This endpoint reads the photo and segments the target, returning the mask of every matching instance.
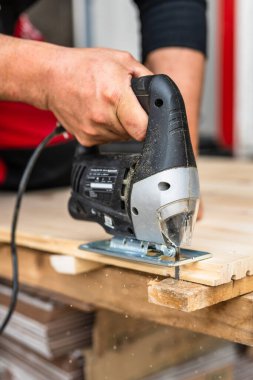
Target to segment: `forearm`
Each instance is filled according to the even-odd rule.
[[[55,48],[54,45],[19,39],[2,35],[0,35],[0,100],[18,101],[28,103],[41,108],[46,108],[47,101],[46,96],[46,78],[49,78],[50,66],[49,62],[50,51],[55,52]]]
[[[184,98],[192,142],[195,154],[198,152],[198,132],[201,102],[203,82],[205,63],[205,59],[204,54],[193,49],[170,47],[155,50],[148,55],[146,62],[147,67],[153,72],[157,74],[162,73],[169,75],[175,82],[178,86]]]
[[[129,53],[110,49],[87,49],[67,48],[41,42],[28,41],[0,35],[0,100],[18,101],[27,103],[40,108],[52,111],[59,122],[84,145],[89,146],[132,138],[142,140],[145,136],[147,124],[147,116],[130,87],[131,78],[151,74],[149,70],[134,59]]]

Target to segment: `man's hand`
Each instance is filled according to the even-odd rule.
[[[26,41],[0,35],[0,99],[26,102],[43,109],[50,109],[62,125],[77,138],[80,143],[87,146],[120,140],[126,140],[131,137],[140,141],[145,137],[147,122],[147,115],[140,105],[131,88],[131,78],[150,74],[152,73],[132,57],[129,53],[108,49],[78,49],[61,47],[49,44],[30,41]]]
[[[133,58],[129,53],[106,49],[60,49],[48,84],[49,89],[47,100],[47,107],[53,111],[57,118],[67,130],[74,134],[81,144],[88,146],[116,140],[125,140],[131,137],[137,140],[142,140],[145,135],[147,124],[147,115],[140,105],[131,88],[131,77],[151,74],[148,70]]]

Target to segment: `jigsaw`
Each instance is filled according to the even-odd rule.
[[[140,103],[149,116],[146,138],[143,144],[135,146],[132,142],[87,148],[79,146],[76,152],[72,170],[71,181],[72,191],[69,203],[69,212],[75,219],[98,222],[114,238],[81,245],[80,249],[132,261],[161,266],[175,266],[175,277],[179,278],[179,265],[212,257],[209,253],[181,248],[190,241],[197,215],[200,195],[198,173],[191,143],[183,99],[175,83],[166,75],[155,75],[132,79],[132,88]],[[18,272],[18,262],[16,242],[16,232],[21,204],[32,171],[42,151],[53,138],[66,131],[59,125],[38,145],[28,162],[19,185],[13,216],[11,230],[11,248],[13,271],[13,283],[11,301],[8,310],[0,327],[0,335],[3,333],[15,309],[19,289]]]
[[[180,92],[175,83],[167,75],[154,75],[132,79],[131,86],[137,98],[149,117],[146,137],[144,143],[137,146],[130,142],[123,144],[111,144],[107,146],[97,146],[92,148],[78,147],[73,165],[71,180],[72,191],[69,203],[69,212],[75,219],[98,222],[114,238],[110,240],[97,241],[81,245],[80,249],[86,250],[127,260],[139,261],[145,263],[166,266],[175,266],[210,257],[208,253],[186,249],[181,247],[190,242],[198,211],[200,195],[198,173],[190,138],[184,102]]]

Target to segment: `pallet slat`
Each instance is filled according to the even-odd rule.
[[[240,279],[253,274],[253,169],[253,162],[239,161],[228,159],[202,159],[198,161],[201,181],[202,196],[204,201],[204,219],[197,224],[193,240],[192,248],[212,252],[213,258],[196,263],[183,266],[180,271],[180,279],[211,286],[215,286],[230,282],[233,279]],[[133,264],[117,259],[109,258],[89,252],[85,253],[79,250],[78,246],[82,243],[107,238],[108,236],[98,224],[75,221],[69,216],[67,210],[67,202],[70,195],[68,190],[44,191],[26,194],[21,214],[20,223],[18,233],[18,241],[20,245],[52,253],[63,254],[102,264],[108,264],[165,276],[175,277],[175,270],[170,268],[166,269],[137,263]],[[1,194],[0,203],[1,212],[0,219],[0,241],[9,243],[10,235],[10,224],[14,198],[8,194]],[[88,267],[92,266],[89,262]]]

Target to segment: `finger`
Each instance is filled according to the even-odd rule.
[[[139,141],[143,140],[145,136],[148,122],[148,115],[141,106],[130,85],[122,95],[117,106],[116,113],[119,120],[121,124],[130,136]]]
[[[106,141],[110,139],[111,138],[119,140],[124,140],[129,139],[129,135],[126,130],[122,127],[119,121],[116,117],[116,115],[113,115],[113,116],[115,120],[109,122],[105,124],[104,122],[103,124],[91,123],[91,125],[90,132],[93,132],[91,133],[87,133],[87,131],[83,130],[84,133],[86,133],[92,137],[94,137],[98,139],[106,140]]]
[[[122,139],[122,137],[112,132],[107,130],[106,132],[104,131],[105,127],[103,126],[101,131],[98,131],[98,132],[96,136],[92,136],[84,132],[80,131],[76,134],[76,137],[80,144],[89,147],[96,145],[104,144],[110,142],[121,141],[129,139],[129,138]]]
[[[146,67],[139,63],[134,67],[132,74],[133,77],[139,77],[149,75],[153,75],[153,72],[152,72]]]
[[[118,136],[123,140],[129,139],[131,137],[124,127],[123,126],[118,118],[114,108],[111,108],[110,117],[109,119],[108,117],[108,122],[104,125],[101,127],[104,129],[106,129],[111,132]]]

